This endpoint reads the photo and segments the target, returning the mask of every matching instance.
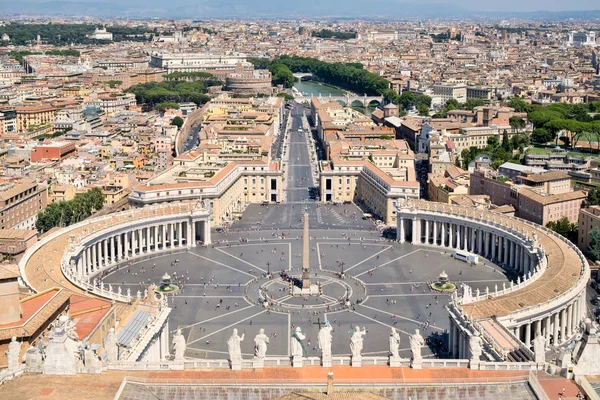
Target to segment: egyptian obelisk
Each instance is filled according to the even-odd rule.
[[[302,289],[310,289],[310,271],[309,260],[310,256],[309,237],[309,219],[307,210],[305,210],[304,217],[304,223],[303,246],[303,258],[302,281]]]

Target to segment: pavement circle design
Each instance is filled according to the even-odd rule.
[[[268,278],[266,277],[250,281],[246,291],[246,301],[252,304],[260,305],[274,312],[291,313],[296,313],[301,310],[314,311],[315,315],[320,313],[346,310],[351,309],[353,305],[364,303],[367,299],[367,290],[365,284],[359,279],[346,275],[342,277],[338,272],[323,270],[311,271],[311,283],[319,285],[321,292],[317,295],[290,295],[291,285],[297,284],[301,279],[301,274],[289,274],[283,271]],[[258,286],[259,298],[251,298],[248,294],[254,286]]]

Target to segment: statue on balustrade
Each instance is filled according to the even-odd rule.
[[[363,350],[363,344],[364,340],[363,337],[366,333],[366,329],[360,330],[360,327],[356,326],[350,341],[350,345],[351,353],[353,358],[361,358],[362,348]]]
[[[544,336],[539,333],[538,333],[533,342],[534,358],[536,363],[540,364],[544,364],[545,362],[545,346],[546,340]]]
[[[482,340],[480,336],[479,332],[475,331],[471,336],[469,342],[470,358],[472,362],[478,363],[480,360],[483,351],[482,346]]]
[[[401,339],[399,334],[396,329],[392,327],[389,339],[390,352],[392,357],[399,357],[399,348]]]
[[[21,342],[17,341],[16,336],[13,336],[6,352],[8,368],[9,372],[13,372],[17,370],[19,365],[19,358],[22,345]]]
[[[187,347],[185,339],[181,332],[181,329],[178,329],[176,333],[173,338],[173,345],[175,353],[174,357],[174,361],[179,362],[184,360],[184,355]]]
[[[107,357],[107,361],[112,362],[118,361],[118,346],[114,328],[111,327],[108,332],[107,336],[105,338],[104,343],[104,347]]]
[[[228,339],[227,343],[230,360],[234,363],[241,363],[242,359],[241,352],[241,343],[244,339],[245,333],[238,337],[238,330],[234,327],[232,336]]]
[[[269,342],[268,336],[264,333],[264,329],[262,328],[259,330],[259,334],[256,335],[254,339],[255,346],[254,357],[256,359],[261,360],[265,358],[267,349],[267,345]]]
[[[331,325],[327,319],[324,326],[320,329],[317,337],[318,341],[319,348],[321,349],[322,359],[325,362],[331,361],[332,355],[331,347],[332,345],[332,329]]]
[[[292,334],[291,339],[291,357],[303,357],[303,347],[302,342],[306,337],[304,333],[302,332],[300,327],[296,327]]]
[[[420,333],[419,329],[416,329],[415,334],[411,335],[409,340],[410,344],[411,353],[413,362],[421,362],[422,360],[421,349],[425,344],[424,340]]]

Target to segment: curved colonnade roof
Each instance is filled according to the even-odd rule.
[[[161,205],[157,207],[148,207],[136,209],[91,219],[87,223],[72,230],[63,229],[59,236],[41,245],[31,256],[22,269],[27,281],[36,292],[44,291],[52,288],[61,287],[73,294],[92,296],[69,281],[63,274],[60,266],[62,257],[69,245],[69,237],[73,235],[80,239],[106,228],[136,221],[146,218],[193,211],[195,205],[194,201]],[[90,230],[95,226],[95,231]]]
[[[533,282],[518,290],[495,297],[491,293],[488,299],[462,305],[463,310],[472,319],[488,318],[493,316],[500,317],[506,316],[514,312],[549,301],[564,293],[576,284],[582,272],[582,263],[577,253],[567,242],[552,234],[539,225],[535,226],[513,217],[473,208],[449,205],[418,200],[407,203],[409,207],[414,207],[421,211],[432,211],[463,216],[470,218],[480,219],[482,215],[490,223],[494,222],[515,230],[532,238],[534,231],[538,237],[538,243],[545,251],[547,258],[547,267],[541,276]]]

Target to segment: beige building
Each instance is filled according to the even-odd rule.
[[[320,197],[323,202],[355,202],[374,215],[388,224],[395,223],[395,203],[400,199],[419,199],[419,184],[416,180],[414,165],[414,155],[405,140],[374,140],[365,142],[357,141],[337,141],[331,144],[333,151],[329,161],[321,161],[320,166]]]
[[[468,195],[470,179],[469,173],[452,164],[442,173],[430,173],[428,176],[428,190],[429,200],[435,202],[440,202],[448,204],[453,204],[453,199],[460,196]]]
[[[579,210],[578,221],[578,242],[577,244],[580,249],[585,252],[587,250],[589,243],[589,233],[595,228],[600,229],[600,206],[592,206],[587,208],[583,208]]]
[[[477,170],[471,175],[470,186],[470,194],[488,194],[493,204],[498,206],[511,205],[516,211],[516,216],[545,226],[548,222],[560,220],[564,215],[575,224],[578,219],[579,211],[586,197],[585,192],[572,190],[569,176],[559,171],[536,173],[525,171],[513,181],[491,170]]]
[[[28,130],[47,125],[51,125],[55,122],[56,108],[50,105],[37,105],[33,106],[22,106],[16,108],[16,126],[18,132],[24,132]]]
[[[35,223],[37,214],[47,206],[48,198],[48,190],[46,186],[28,178],[15,182],[9,181],[0,183],[0,229],[35,229]]]

